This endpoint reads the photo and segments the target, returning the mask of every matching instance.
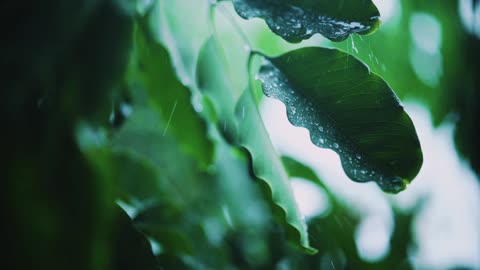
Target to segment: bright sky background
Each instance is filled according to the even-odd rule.
[[[352,207],[361,213],[364,219],[357,232],[357,246],[362,256],[368,260],[379,259],[388,252],[388,241],[394,225],[392,216],[391,205],[394,204],[403,209],[408,209],[418,204],[422,198],[428,198],[414,223],[414,230],[418,243],[418,250],[412,250],[411,257],[415,265],[421,269],[444,269],[453,265],[465,265],[480,269],[480,189],[476,177],[465,162],[458,159],[453,143],[453,124],[444,125],[436,129],[432,127],[428,112],[421,106],[414,104],[406,104],[406,110],[414,121],[422,146],[424,157],[424,164],[418,176],[407,189],[398,195],[386,195],[373,183],[361,184],[349,180],[343,171],[338,156],[333,151],[316,147],[311,143],[306,129],[293,126],[287,121],[284,104],[274,99],[266,98],[261,111],[267,129],[274,144],[281,154],[289,155],[311,166],[332,190]],[[302,212],[307,218],[328,209],[328,202],[322,193],[317,193],[315,188],[300,180],[295,180],[293,186],[297,201]]]

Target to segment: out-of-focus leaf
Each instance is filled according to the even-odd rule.
[[[205,43],[200,52],[199,60],[197,66],[197,83],[204,97],[212,103],[216,117],[213,120],[224,137],[230,142],[236,141],[237,130],[233,108],[239,96],[239,90],[233,88],[229,80],[228,73],[220,68],[225,65],[220,56],[219,57],[220,49],[216,43],[214,38],[212,37]],[[217,73],[221,71],[221,75]]]
[[[197,81],[202,92],[211,99],[219,118],[219,129],[228,125],[229,129],[225,132],[231,142],[247,148],[252,157],[254,174],[265,184],[264,186],[268,191],[271,201],[280,214],[280,218],[293,242],[309,253],[315,251],[309,246],[305,224],[296,206],[292,191],[289,184],[288,179],[280,161],[271,143],[264,127],[254,100],[250,90],[245,90],[239,99],[239,89],[232,89],[225,70],[225,65],[221,60],[214,39],[209,39],[202,49],[197,67]],[[220,78],[212,83],[212,78]]]
[[[335,41],[340,41],[346,39],[349,35],[354,33],[363,34],[371,33],[377,29],[380,23],[379,18],[380,15],[375,5],[369,0],[362,1],[354,0],[335,1],[323,0],[318,0],[314,1],[310,0],[268,0],[264,1],[250,0],[233,0],[234,5],[237,12],[240,16],[246,19],[255,18],[263,18],[272,31],[286,40],[290,42],[299,42],[310,37],[314,34],[319,33],[328,38]]]
[[[190,86],[194,84],[195,71],[200,49],[205,42],[211,35],[209,10],[211,2],[206,1],[176,0],[174,1],[159,1],[156,12],[159,18],[151,23],[151,28],[156,28],[155,37],[162,42],[171,54],[176,70],[182,82]]]
[[[158,190],[161,190],[160,183],[157,178],[157,172],[154,164],[145,159],[136,157],[128,152],[123,152],[119,151],[112,155],[112,162],[116,168],[122,168],[116,175],[115,181],[118,199],[120,199],[128,203],[143,202],[147,202],[160,195],[164,195]]]
[[[480,79],[477,74],[478,70],[478,60],[480,56],[480,39],[469,36],[465,43],[464,48],[465,73],[459,76],[459,82],[457,82],[457,86],[450,90],[449,95],[446,94],[445,102],[452,111],[456,111],[459,115],[455,131],[455,144],[460,153],[468,159],[473,170],[480,176],[480,146],[477,142],[480,129]],[[454,97],[452,101],[451,95]]]
[[[113,200],[111,168],[100,150],[85,151],[74,136],[80,119],[96,124],[106,122],[111,105],[109,97],[125,71],[131,44],[132,17],[112,1],[79,1],[71,2],[51,0],[37,3],[10,1],[2,1],[1,25],[6,29],[1,46],[4,53],[0,66],[3,88],[0,94],[0,112],[4,117],[1,147],[9,158],[2,162],[2,177],[1,205],[6,221],[7,242],[11,243],[6,258],[7,269],[104,269],[109,265],[108,240],[112,212],[111,205]]]
[[[310,138],[315,145],[336,151],[340,156],[344,170],[351,179],[359,182],[374,181],[385,191],[396,193],[404,189],[407,183],[413,180],[420,168],[423,160],[419,142],[412,122],[392,90],[379,76],[371,73],[363,63],[338,50],[312,47],[295,50],[274,58],[266,58],[258,75],[265,95],[278,99],[286,105],[288,119],[293,125],[307,128],[310,132]]]
[[[145,236],[139,231],[135,227],[131,219],[124,211],[117,207],[116,216],[113,223],[113,240],[111,246],[111,269],[122,270],[132,270],[136,269],[143,270],[150,270],[161,269],[160,265],[153,253],[149,242]]]
[[[182,228],[186,226],[185,218],[181,212],[181,210],[165,203],[153,204],[152,206],[148,206],[143,209],[135,216],[134,221],[136,227],[162,245],[162,252],[168,252],[180,254],[191,254],[193,251],[193,244],[191,240]]]
[[[348,268],[347,265],[357,266],[362,262],[355,247],[355,229],[360,221],[360,217],[343,202],[324,185],[322,181],[311,168],[290,157],[282,157],[282,161],[290,177],[300,177],[320,186],[325,192],[328,198],[330,209],[326,215],[315,217],[308,221],[308,231],[311,245],[319,250],[314,258],[308,258],[304,256],[294,257],[292,264],[298,269],[305,269],[309,265],[314,265],[313,268],[320,264],[321,268],[331,268],[333,266],[340,269],[370,269],[368,268]]]
[[[316,217],[309,221],[309,235],[312,245],[319,249],[316,259],[301,257],[297,263],[303,265],[302,270],[307,262],[318,261],[325,267],[329,267],[333,264],[340,268],[349,269],[366,269],[379,270],[390,268],[402,270],[413,269],[413,267],[408,260],[408,250],[412,243],[405,239],[411,239],[412,235],[411,228],[414,215],[418,209],[405,213],[403,213],[394,208],[395,227],[390,242],[389,252],[383,259],[372,263],[364,261],[360,256],[356,247],[355,240],[356,229],[362,218],[351,209],[326,187],[312,169],[290,157],[281,157],[284,165],[290,177],[299,177],[313,182],[323,188],[328,196],[331,209],[326,216]],[[325,262],[325,257],[329,257],[332,259]]]
[[[116,133],[112,140],[112,153],[120,175],[116,177],[120,198],[132,205],[135,209],[136,214],[132,217],[137,228],[160,244],[166,252],[170,252],[182,254],[190,252],[195,238],[190,228],[197,227],[200,222],[200,216],[205,215],[208,209],[197,207],[195,213],[189,213],[185,209],[192,209],[192,205],[201,206],[200,202],[205,203],[204,194],[208,193],[205,187],[206,176],[200,171],[197,160],[183,152],[177,141],[168,134],[163,135],[164,125],[156,110],[134,106],[132,114],[126,122]],[[136,185],[144,187],[131,188]]]
[[[138,107],[134,107],[134,111],[129,119],[115,135],[112,140],[112,151],[117,155],[127,155],[134,159],[138,160],[139,164],[145,163],[145,168],[154,168],[155,172],[143,172],[130,180],[132,186],[136,181],[139,184],[147,184],[151,181],[158,181],[155,190],[153,185],[149,185],[152,189],[150,192],[155,196],[149,199],[162,199],[167,195],[169,200],[176,201],[184,205],[188,202],[200,196],[202,189],[200,183],[193,180],[198,178],[201,173],[198,167],[197,161],[184,153],[176,140],[169,135],[163,135],[165,125],[159,117],[157,112],[151,109]],[[176,181],[179,185],[188,185],[191,187],[180,192],[175,185]],[[147,179],[143,180],[138,176],[147,176],[150,175],[155,176],[155,180]],[[138,194],[145,197],[148,193]],[[127,192],[134,192],[134,190],[124,190]],[[179,183],[177,178],[184,180]],[[172,164],[172,160],[177,161]]]
[[[207,131],[206,125],[197,114],[194,110],[190,98],[190,92],[177,78],[170,60],[169,55],[165,48],[151,37],[147,23],[142,21],[135,35],[135,51],[137,59],[138,73],[140,80],[147,91],[148,98],[147,101],[152,108],[158,111],[163,123],[165,123],[163,134],[173,133],[186,152],[190,154],[196,158],[204,169],[212,162],[213,156],[213,144],[205,135]]]
[[[281,159],[284,166],[290,178],[291,177],[297,177],[305,179],[311,181],[316,184],[327,190],[324,184],[323,183],[313,170],[309,167],[290,157],[284,156],[282,156]]]

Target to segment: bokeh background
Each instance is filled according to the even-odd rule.
[[[291,44],[274,35],[261,19],[243,20],[236,14],[230,1],[187,0],[100,0],[23,2],[11,0],[0,4],[3,13],[0,21],[5,30],[0,65],[2,84],[0,113],[4,122],[0,147],[3,151],[1,200],[2,224],[7,250],[0,261],[0,269],[271,269],[476,270],[480,269],[480,153],[478,141],[480,89],[480,0],[373,0],[380,10],[382,25],[377,32],[368,36],[354,35],[337,44],[317,35],[299,44]],[[293,127],[286,119],[285,106],[278,101],[264,97],[254,79],[255,63],[247,69],[248,54],[252,49],[271,56],[304,46],[336,47],[361,60],[390,84],[414,122],[423,149],[424,165],[415,180],[398,195],[386,195],[373,183],[354,183],[346,177],[334,152],[313,146],[305,129]],[[311,256],[299,250],[298,235],[292,235],[284,216],[275,206],[270,191],[254,172],[251,155],[222,134],[211,103],[200,95],[197,65],[201,49],[213,34],[222,49],[205,55],[204,76],[214,85],[228,77],[230,88],[219,92],[239,98],[251,81],[264,124],[275,149],[263,163],[283,168],[274,151],[279,154],[291,179],[296,201],[307,224],[310,242],[319,252]],[[258,133],[260,151],[268,148],[268,137]],[[251,120],[249,132],[262,131],[261,124]]]

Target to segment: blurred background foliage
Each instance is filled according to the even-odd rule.
[[[456,148],[478,174],[480,170],[480,151],[475,141],[479,126],[479,79],[478,75],[480,27],[478,1],[388,1],[391,9],[380,9],[384,23],[375,34],[368,36],[353,36],[340,43],[333,43],[317,35],[300,44],[290,44],[275,36],[261,20],[244,21],[234,13],[231,3],[222,1],[212,8],[209,1],[119,0],[46,1],[30,3],[7,0],[1,4],[3,14],[0,20],[3,28],[1,69],[2,73],[1,112],[4,118],[1,146],[5,153],[2,165],[2,223],[7,245],[1,264],[6,269],[417,269],[410,257],[418,241],[412,231],[416,215],[422,208],[422,202],[407,210],[393,207],[393,228],[387,254],[375,261],[365,260],[355,238],[363,216],[328,187],[317,172],[290,157],[282,157],[283,165],[289,177],[305,179],[323,191],[329,203],[329,210],[307,217],[310,245],[319,251],[313,256],[299,249],[298,237],[270,197],[269,173],[260,177],[252,162],[255,156],[247,149],[232,142],[232,134],[238,126],[227,121],[230,115],[216,115],[216,103],[200,92],[197,64],[202,47],[213,33],[224,53],[224,72],[233,90],[233,107],[249,84],[247,39],[250,47],[273,56],[299,46],[335,46],[360,59],[390,84],[401,100],[421,102],[429,111],[434,124],[454,123]],[[476,269],[477,264],[449,265],[441,269]],[[260,105],[262,98],[257,87],[254,99]],[[220,80],[211,74],[211,80]]]

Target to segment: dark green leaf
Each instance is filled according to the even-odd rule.
[[[263,18],[272,31],[286,40],[290,42],[299,42],[310,37],[314,34],[319,33],[331,40],[335,41],[339,41],[343,40],[353,33],[364,34],[371,33],[377,29],[380,23],[379,18],[380,14],[374,4],[369,0],[344,0],[340,1],[320,0],[266,0],[262,1],[254,0],[233,0],[234,5],[237,12],[240,16],[246,19],[255,18]]]
[[[423,161],[420,145],[412,122],[392,90],[379,76],[372,74],[362,62],[338,50],[312,47],[295,50],[275,58],[266,58],[257,77],[262,81],[263,92],[268,96],[281,100],[287,106],[287,115],[291,123],[297,126],[307,128],[310,132],[310,138],[315,145],[336,151],[340,156],[344,170],[351,179],[359,182],[376,181],[384,191],[395,193],[401,191],[417,174]]]
[[[129,216],[117,206],[116,209],[116,216],[113,224],[113,240],[111,244],[112,257],[111,260],[111,269],[120,270],[148,270],[161,269],[159,264],[153,253],[148,239],[139,231],[135,227]]]
[[[144,208],[135,216],[134,221],[136,227],[156,241],[162,246],[163,252],[170,252],[180,254],[191,254],[193,247],[192,241],[187,233],[185,229],[187,221],[184,216],[185,216],[186,212],[167,204],[165,199],[162,204],[157,204]]]

